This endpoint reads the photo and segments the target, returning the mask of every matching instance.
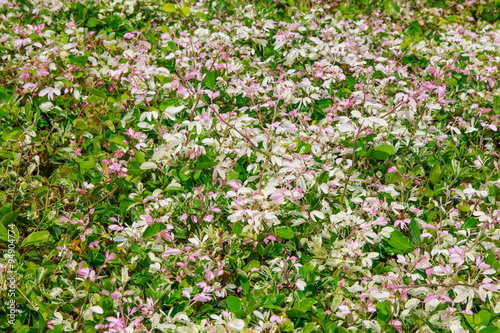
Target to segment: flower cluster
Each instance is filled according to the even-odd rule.
[[[500,165],[499,161],[500,77],[500,29],[493,4],[487,1],[438,1],[432,5],[416,1],[386,1],[381,5],[336,5],[325,1],[175,1],[25,1],[18,4],[0,0],[0,116],[0,221],[16,224],[12,231],[18,243],[20,285],[16,300],[23,310],[12,329],[16,331],[45,329],[49,332],[357,332],[494,332],[500,324]],[[6,270],[0,270],[0,282],[6,284]],[[0,239],[8,237],[0,225]]]

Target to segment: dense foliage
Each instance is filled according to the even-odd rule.
[[[499,133],[500,0],[382,1],[207,1],[95,0],[0,0],[0,299],[0,330],[10,332],[461,332],[500,332],[500,224]]]

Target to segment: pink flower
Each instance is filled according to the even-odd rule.
[[[207,302],[213,299],[212,298],[212,297],[207,295],[203,292],[198,294],[193,297],[193,300],[197,302]]]
[[[427,303],[439,297],[437,296],[439,295],[433,294],[428,295],[424,300],[424,303]]]
[[[391,166],[393,167],[389,168],[387,172],[390,173],[398,172],[398,170],[396,166]]]
[[[342,305],[341,305],[337,308],[340,310],[340,314],[342,315],[346,315],[351,313],[351,312],[348,306]]]
[[[182,295],[183,295],[190,300],[191,299],[191,295],[189,290],[186,289],[182,291]]]
[[[450,259],[449,262],[451,263],[455,263],[459,264],[456,266],[461,266],[464,262],[464,257],[463,250],[457,248],[453,248],[449,250],[450,255]]]
[[[485,278],[479,287],[478,293],[482,301],[485,302],[486,300],[487,291],[495,291],[495,293],[498,289],[497,285],[496,285],[490,282],[494,281],[490,278]]]
[[[97,239],[96,241],[89,243],[89,246],[87,247],[91,248],[95,248],[100,249],[99,242]]]
[[[406,219],[402,220],[396,220],[395,222],[395,226],[396,228],[399,224],[400,226],[400,228],[403,229],[407,226],[405,225],[408,224],[412,221],[409,219]]]
[[[278,322],[276,323],[280,324],[288,320],[289,319],[285,318],[282,316],[273,315],[272,317],[271,315],[270,322]]]
[[[110,225],[108,228],[114,231],[119,231],[123,230],[123,227],[116,225]]]
[[[385,217],[381,216],[378,216],[374,224],[377,225],[383,226],[387,225],[388,221]]]
[[[183,252],[182,250],[176,249],[168,249],[164,251],[162,255],[163,258],[168,258],[169,256],[176,255]]]
[[[85,267],[87,268],[79,269],[76,273],[82,277],[78,277],[74,279],[79,280],[83,281],[87,279],[87,278],[94,282],[95,278],[95,271],[91,269],[89,267]]]
[[[46,69],[39,69],[41,70],[37,70],[37,74],[40,76],[46,76],[50,74]]]
[[[212,100],[216,99],[220,94],[220,92],[219,91],[213,92],[209,90],[205,90],[205,95],[206,93],[208,97]]]
[[[450,276],[452,271],[451,266],[448,264],[445,266],[441,264],[439,266],[435,267],[434,268],[434,274],[440,276]]]
[[[134,139],[138,139],[140,133],[141,133],[143,132],[138,132],[136,133],[133,128],[129,128],[124,134],[129,136],[130,138]]]
[[[28,44],[32,42],[30,38],[26,38],[24,39],[16,39],[13,44],[15,46],[13,47],[20,48],[22,46],[26,46]]]
[[[105,264],[111,260],[115,258],[116,258],[116,254],[114,253],[109,253],[109,250],[106,250],[105,257]]]
[[[402,333],[403,331],[402,326],[402,322],[398,320],[393,319],[390,323],[399,333]]]

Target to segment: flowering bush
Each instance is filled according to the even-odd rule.
[[[0,329],[10,332],[389,332],[500,332],[500,182],[499,178],[500,52],[499,1],[355,1],[349,5],[332,1],[179,1],[175,3],[146,0],[108,1],[0,0],[0,191],[1,287]]]

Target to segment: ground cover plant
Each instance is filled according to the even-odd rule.
[[[433,1],[237,1],[229,0],[168,2],[144,0],[108,1],[0,0],[0,327],[1,332],[399,332],[500,332],[500,231],[499,128],[500,1],[449,0]]]

